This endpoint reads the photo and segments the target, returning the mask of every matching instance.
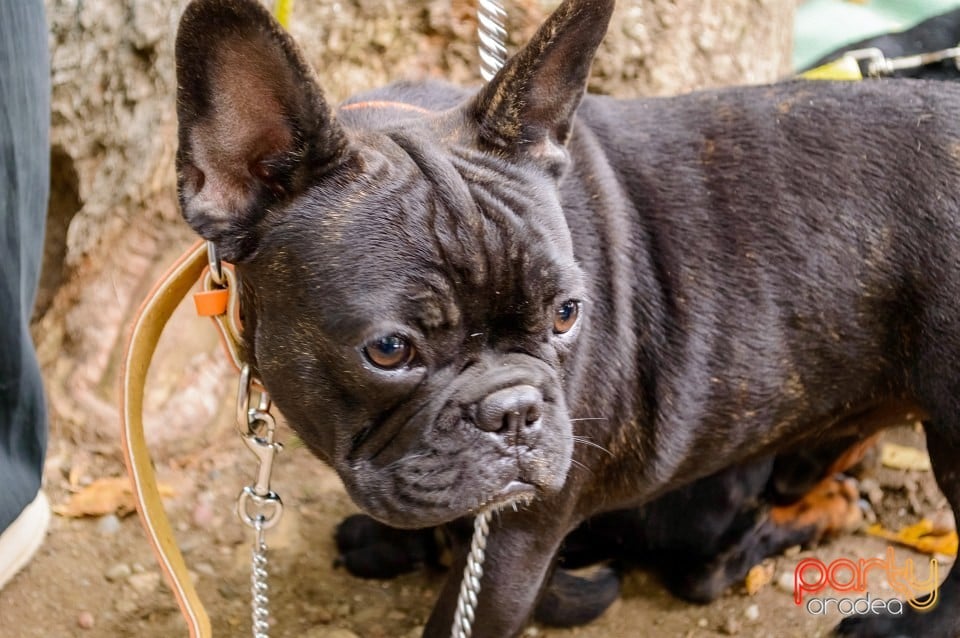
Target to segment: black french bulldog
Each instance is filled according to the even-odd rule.
[[[838,436],[876,428],[887,412],[923,414],[935,476],[957,515],[960,497],[960,211],[960,88],[951,83],[791,83],[696,93],[678,98],[623,100],[583,95],[591,61],[611,16],[613,0],[566,0],[489,84],[474,92],[436,83],[391,85],[330,107],[294,42],[255,0],[195,0],[184,13],[177,40],[180,202],[186,221],[238,266],[248,358],[281,411],[311,450],[335,468],[359,507],[394,528],[421,528],[461,520],[487,508],[501,508],[489,538],[475,637],[515,636],[530,616],[563,538],[583,520],[644,502],[731,465]],[[845,635],[960,635],[960,568],[954,567],[942,583],[938,607],[923,615],[848,618],[838,630]],[[461,550],[424,635],[449,635],[464,554]]]

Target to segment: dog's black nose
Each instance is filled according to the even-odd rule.
[[[494,392],[481,401],[477,409],[477,424],[481,429],[491,432],[498,432],[502,431],[515,432],[521,429],[538,423],[542,414],[543,396],[537,388],[527,385],[518,385]]]

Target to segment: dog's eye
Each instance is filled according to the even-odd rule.
[[[567,300],[558,306],[555,313],[553,331],[557,334],[563,334],[571,330],[576,323],[578,319],[580,311],[580,302],[575,300]]]
[[[409,363],[412,359],[415,351],[407,339],[400,335],[390,335],[377,339],[364,347],[364,353],[370,362],[381,369],[390,370],[399,368]]]

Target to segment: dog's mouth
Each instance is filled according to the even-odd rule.
[[[476,507],[472,509],[470,513],[477,514],[489,510],[497,511],[513,507],[515,512],[519,506],[528,505],[537,497],[537,487],[522,480],[512,480],[502,489],[492,496],[485,499]]]

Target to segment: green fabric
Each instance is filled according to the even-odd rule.
[[[796,69],[804,68],[826,54],[848,43],[889,32],[904,30],[932,16],[960,7],[960,0],[806,0],[797,7],[793,64]]]

